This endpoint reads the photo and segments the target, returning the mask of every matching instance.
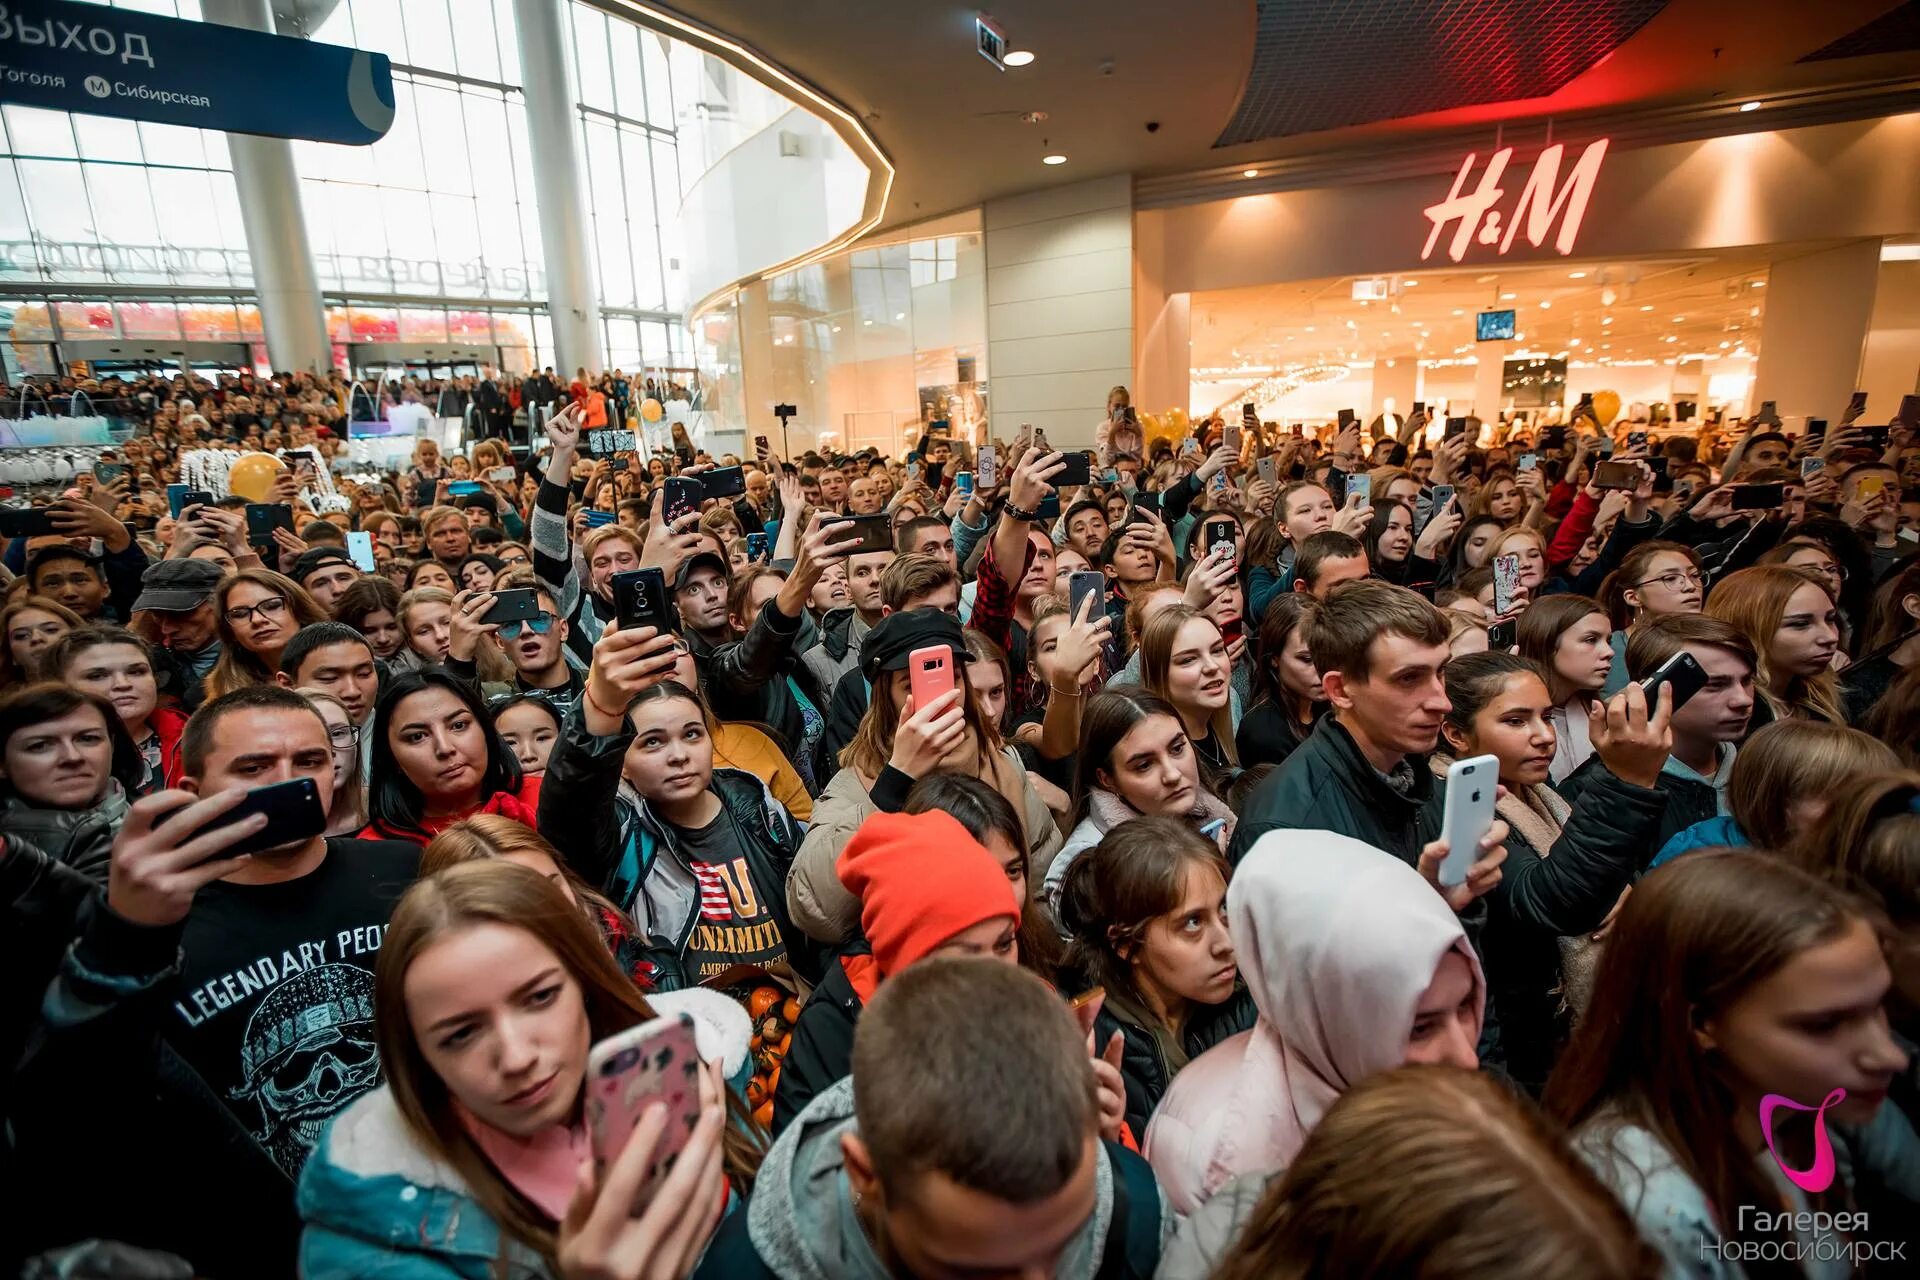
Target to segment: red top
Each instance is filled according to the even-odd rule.
[[[424,834],[390,828],[375,820],[360,832],[358,838],[369,840],[402,840],[424,845],[434,836],[455,823],[480,814],[497,814],[509,817],[536,831],[541,775],[524,777],[518,793],[498,792],[484,801],[456,814],[435,818],[423,818],[419,825]]]

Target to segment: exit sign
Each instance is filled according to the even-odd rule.
[[[1006,37],[993,21],[983,14],[977,14],[976,21],[977,50],[999,70],[1005,71]]]

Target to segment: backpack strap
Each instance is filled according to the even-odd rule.
[[[1158,1188],[1146,1160],[1114,1143],[1101,1142],[1112,1173],[1113,1189],[1113,1210],[1099,1268],[1094,1280],[1151,1280],[1158,1266],[1161,1249],[1161,1203]]]

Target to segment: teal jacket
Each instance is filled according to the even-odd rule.
[[[1693,824],[1678,832],[1667,841],[1649,866],[1650,871],[1684,854],[1701,848],[1718,847],[1745,847],[1752,843],[1730,816],[1716,816]]]

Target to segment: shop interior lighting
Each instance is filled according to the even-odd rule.
[[[1031,64],[1036,58],[1035,53],[1029,50],[1013,50],[1006,53],[1002,60],[1006,67],[1023,67]]]
[[[1059,153],[1052,153],[1043,156],[1042,163],[1051,166],[1061,165],[1067,162],[1066,155]]]

